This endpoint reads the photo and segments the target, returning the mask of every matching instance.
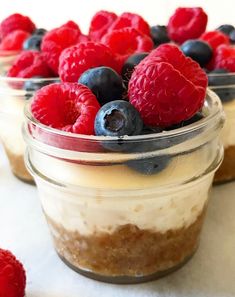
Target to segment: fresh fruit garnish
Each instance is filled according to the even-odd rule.
[[[50,31],[45,34],[42,40],[41,46],[41,50],[44,54],[47,62],[51,69],[56,73],[58,73],[59,59],[60,55],[64,49],[76,44],[79,42],[79,38],[81,34],[80,28],[76,29],[75,29],[77,25],[73,22],[72,21],[72,26],[67,23],[58,28],[54,29]]]
[[[229,45],[229,37],[223,33],[218,31],[208,31],[210,32],[205,32],[205,33],[201,35],[200,39],[206,42],[210,45],[214,52],[221,44]]]
[[[148,23],[139,15],[134,13],[124,12],[115,20],[110,29],[110,31],[117,30],[125,28],[133,28],[146,35],[150,36],[150,28]]]
[[[0,249],[0,296],[3,297],[24,297],[25,295],[26,281],[26,274],[23,266],[10,251]]]
[[[214,54],[213,65],[213,69],[221,69],[221,68],[229,71],[230,72],[235,72],[235,48],[229,45],[220,45],[216,50]]]
[[[145,35],[142,33],[133,28],[123,28],[125,29],[116,30],[106,34],[102,39],[102,43],[109,47],[112,51],[113,53],[122,57],[123,65],[126,60],[127,60],[129,56],[135,53],[146,52],[150,52],[153,48],[153,42],[149,36]]]
[[[34,23],[33,23],[29,17],[16,13],[9,16],[0,23],[0,37],[3,38],[11,32],[15,31],[16,30],[21,30],[25,31],[29,33],[32,33],[35,29],[36,28]]]
[[[230,43],[234,45],[235,43],[235,30],[234,30],[232,31],[231,31],[230,35],[229,33]]]
[[[185,56],[176,46],[168,44],[163,44],[151,52],[149,56],[142,61],[135,69],[129,82],[129,87],[128,92],[130,101],[140,113],[145,124],[152,126],[169,126],[191,118],[203,105],[205,99],[207,83],[207,76],[197,63],[190,58]]]
[[[122,79],[112,68],[101,66],[103,67],[98,67],[90,69],[84,72],[80,77],[78,82],[82,84],[87,86],[94,94],[101,105],[114,100],[118,100],[122,99],[122,97],[124,90]]]
[[[170,39],[176,42],[181,44],[182,43],[189,39],[195,39],[201,36],[201,35],[205,30],[207,25],[207,21],[208,19],[207,15],[201,7],[187,8],[181,7],[176,9],[175,13],[173,14],[169,20],[167,28]]]
[[[94,134],[94,124],[95,118],[100,106],[94,94],[84,85],[76,83],[54,83],[56,84],[51,84],[42,88],[35,93],[32,103],[31,108],[33,115],[39,122],[45,125],[69,132],[90,135]]]
[[[96,116],[95,123],[95,134],[99,136],[122,136],[127,135],[129,136],[134,135],[138,135],[141,133],[143,126],[143,122],[138,111],[129,102],[121,100],[117,100],[108,103],[101,107],[99,111]]]
[[[28,39],[27,38],[31,35],[27,32],[22,30],[15,30],[7,35],[7,36],[3,38],[0,44],[0,50],[8,50],[17,51],[22,49],[24,41]]]
[[[125,84],[127,85],[130,79],[135,67],[145,58],[148,56],[148,53],[147,53],[143,52],[145,53],[140,53],[134,54],[130,56],[129,57],[125,62],[122,68],[122,77]]]
[[[27,51],[20,53],[16,60],[14,62],[10,69],[8,70],[7,75],[9,77],[30,78],[36,76],[49,77],[53,76],[53,74],[51,70],[48,66],[43,56],[40,52],[36,51]]]
[[[62,53],[60,57],[59,72],[62,81],[69,82],[77,82],[80,77],[82,73],[91,68],[102,66],[106,66],[115,69],[115,60],[113,55],[110,49],[106,46],[102,44],[93,42],[84,42],[66,49]]]
[[[221,32],[229,36],[230,33],[235,29],[234,26],[233,26],[229,24],[224,24],[220,26],[216,29],[216,30]]]
[[[32,92],[34,92],[47,85],[54,83],[58,82],[57,81],[56,79],[45,79],[44,77],[40,76],[32,76],[30,80],[26,80],[23,86],[23,89],[27,92],[26,95],[26,99],[28,99],[32,96]]]
[[[113,23],[117,18],[117,16],[115,13],[107,11],[101,10],[94,15],[91,21],[89,31],[89,36],[92,41],[100,41],[103,36],[107,33]]]
[[[181,49],[185,55],[191,58],[195,61],[199,63],[201,67],[203,67],[211,60],[213,53],[212,49],[208,43],[200,40],[188,40],[181,45]]]
[[[40,51],[41,44],[43,36],[39,35],[33,35],[31,36],[24,41],[23,45],[23,49],[26,50],[36,50]]]
[[[33,31],[33,35],[37,35],[44,36],[47,32],[47,30],[43,28],[37,28]]]
[[[170,39],[167,32],[167,27],[165,26],[160,25],[156,25],[151,27],[151,37],[154,43],[155,47],[159,46],[161,44],[170,42]]]

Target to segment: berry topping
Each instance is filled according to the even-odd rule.
[[[113,52],[114,53],[123,57],[123,62],[132,54],[142,52],[148,52],[152,50],[153,48],[153,43],[150,37],[139,32],[136,29],[132,28],[123,28],[125,29],[116,30],[109,33],[105,35],[102,39],[102,43],[110,47]]]
[[[226,24],[219,26],[216,30],[221,32],[229,36],[230,33],[235,29],[234,26],[233,26],[229,24]]]
[[[104,10],[97,12],[92,18],[89,30],[89,36],[92,41],[100,41],[103,36],[107,33],[110,28],[110,27],[117,18],[117,16],[115,13],[107,11],[102,11]]]
[[[26,279],[26,274],[23,266],[10,251],[0,249],[0,296],[5,297],[24,297],[25,295]]]
[[[203,114],[201,113],[203,112],[197,112],[194,116],[189,119],[185,121],[183,121],[179,123],[166,128],[165,130],[168,131],[176,129],[187,126],[199,121],[200,120],[204,118]]]
[[[113,55],[110,49],[106,46],[102,44],[93,42],[84,42],[64,50],[60,56],[59,73],[62,81],[73,82],[77,82],[80,77],[82,73],[91,68],[102,66],[107,66],[115,69],[115,60]]]
[[[45,54],[46,60],[51,69],[56,73],[58,73],[59,59],[61,52],[65,49],[69,47],[78,43],[79,42],[79,38],[81,34],[79,29],[75,29],[75,25],[77,26],[76,24],[71,27],[71,22],[70,25],[67,22],[66,24],[58,28],[54,29],[50,31],[44,36],[42,41],[41,48],[42,52]]]
[[[216,50],[214,56],[214,61],[213,67],[215,69],[221,69],[221,68],[229,71],[230,72],[235,72],[235,48],[231,46],[225,45],[220,45]]]
[[[197,63],[190,58],[185,56],[176,46],[168,44],[161,45],[157,48],[135,68],[129,83],[129,100],[136,108],[140,113],[146,125],[155,126],[169,126],[191,118],[203,105],[205,99],[207,83],[207,76]]]
[[[211,59],[213,54],[212,48],[209,45],[209,44],[203,41],[199,40],[188,40],[182,44],[181,49],[185,55],[191,58],[200,64],[201,67],[205,66]]]
[[[35,76],[50,77],[53,75],[50,69],[47,65],[41,53],[36,51],[25,51],[20,54],[14,62],[10,69],[8,71],[7,76],[9,77],[13,77],[30,78]]]
[[[235,42],[235,30],[233,30],[233,32],[232,30],[230,34],[229,35],[230,41],[234,46]]]
[[[180,43],[180,44],[189,39],[194,39],[200,37],[201,34],[205,31],[207,24],[207,19],[208,19],[207,15],[203,10],[203,9],[199,7],[195,7],[193,8],[180,8],[176,9],[175,13],[172,15],[167,26],[168,32],[169,37],[174,41]]]
[[[28,32],[20,30],[17,30],[10,33],[4,38],[3,38],[1,43],[0,44],[0,50],[8,50],[17,51],[22,49],[24,41],[31,35]]]
[[[108,102],[115,100],[117,100],[122,99],[122,95],[124,91],[122,80],[122,79],[112,68],[106,67],[102,66],[104,67],[98,67],[90,69],[84,72],[81,76],[78,82],[82,84],[87,86],[96,96],[100,104],[103,105]]]
[[[95,123],[95,131],[96,135],[100,136],[102,135],[106,136],[110,136],[139,135],[141,132],[143,127],[143,123],[139,113],[129,102],[121,100],[117,100],[108,103],[103,106],[99,111],[96,116]]]
[[[35,118],[40,122],[45,125],[69,132],[90,135],[94,134],[94,123],[96,115],[100,107],[95,95],[86,86],[76,83],[56,83],[44,87],[37,91],[34,96],[31,107],[32,112]]]
[[[78,25],[78,23],[77,25],[74,21],[70,20],[69,21],[62,25],[61,28],[65,28],[65,27],[76,30],[76,32],[77,30],[80,35],[81,33],[80,29]]]
[[[170,42],[170,39],[168,35],[166,26],[156,25],[151,27],[151,37],[154,43],[155,47],[159,46],[161,44]]]
[[[221,32],[217,31],[210,31],[205,33],[199,38],[202,40],[207,42],[211,47],[214,51],[215,51],[217,47],[223,44],[229,45],[229,40],[228,36]]]
[[[26,50],[36,50],[40,51],[41,41],[42,43],[42,37],[44,36],[38,35],[32,35],[32,36],[25,40],[23,44],[23,49]]]
[[[17,30],[22,30],[31,33],[36,29],[35,25],[31,20],[29,17],[16,13],[9,16],[1,22],[0,27],[0,37],[4,38],[7,35],[11,32]]]
[[[37,28],[33,33],[33,35],[37,35],[44,36],[47,32],[47,30],[43,28]]]
[[[145,58],[148,56],[148,53],[139,53],[129,56],[129,57],[125,62],[122,68],[122,76],[125,84],[127,84],[129,81],[133,72],[135,67]]]
[[[113,30],[117,30],[129,27],[137,30],[142,33],[147,35],[150,36],[150,29],[149,25],[140,15],[132,13],[125,12],[118,17],[111,27],[111,31]]]

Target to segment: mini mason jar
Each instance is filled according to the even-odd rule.
[[[223,128],[221,135],[222,142],[224,147],[224,158],[222,163],[220,167],[216,173],[214,181],[216,183],[222,183],[231,181],[235,179],[235,73],[214,73],[208,75],[209,79],[209,86],[221,99],[226,116],[226,122]]]
[[[55,81],[55,78],[51,78],[45,79],[37,78],[27,79],[6,77],[4,74],[0,78],[0,140],[2,143],[9,161],[13,174],[20,179],[26,182],[33,182],[33,178],[26,169],[24,162],[24,158],[25,144],[22,137],[22,125],[24,121],[24,117],[23,112],[25,103],[33,94],[35,90],[45,85]]]
[[[209,193],[214,175],[222,160],[223,149],[219,141],[219,133],[223,125],[224,117],[220,100],[213,92],[209,91],[203,109],[204,118],[188,126],[165,132],[120,138],[91,136],[68,133],[45,126],[36,121],[32,115],[30,104],[25,108],[26,118],[23,135],[27,144],[26,163],[29,170],[34,177],[37,185],[44,213],[51,231],[56,251],[61,259],[74,270],[88,277],[107,282],[118,283],[136,283],[155,279],[176,270],[189,260],[196,251],[207,207]]]

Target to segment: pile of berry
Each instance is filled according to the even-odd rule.
[[[224,25],[212,32],[205,32],[207,24],[207,16],[201,7],[194,8],[178,8],[170,18],[167,26],[158,25],[151,27],[141,16],[131,13],[124,13],[118,16],[114,13],[106,11],[97,12],[92,18],[88,35],[83,35],[77,23],[69,21],[63,25],[48,32],[43,29],[36,29],[33,23],[29,18],[16,14],[10,16],[0,24],[0,35],[2,39],[0,49],[7,49],[11,39],[10,35],[20,36],[24,33],[24,38],[18,36],[14,39],[18,46],[9,49],[23,49],[8,72],[7,76],[24,78],[37,77],[59,76],[62,82],[44,87],[37,92],[32,103],[32,111],[36,119],[49,126],[59,129],[80,134],[112,136],[137,135],[151,131],[167,130],[182,126],[199,119],[197,115],[204,103],[207,84],[207,75],[203,68],[214,71],[222,71],[235,71],[235,50],[232,46],[234,31],[233,26]]]

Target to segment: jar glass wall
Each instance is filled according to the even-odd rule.
[[[214,173],[222,161],[223,149],[219,141],[219,135],[224,119],[221,103],[213,92],[209,91],[203,110],[204,118],[189,126],[162,133],[118,138],[89,136],[68,133],[44,126],[33,118],[28,104],[25,110],[26,120],[24,127],[24,137],[27,144],[26,163],[37,184],[42,205],[54,242],[57,253],[70,267],[86,276],[107,282],[122,283],[135,283],[155,279],[180,267],[193,255],[197,248],[207,206],[209,193]]]

